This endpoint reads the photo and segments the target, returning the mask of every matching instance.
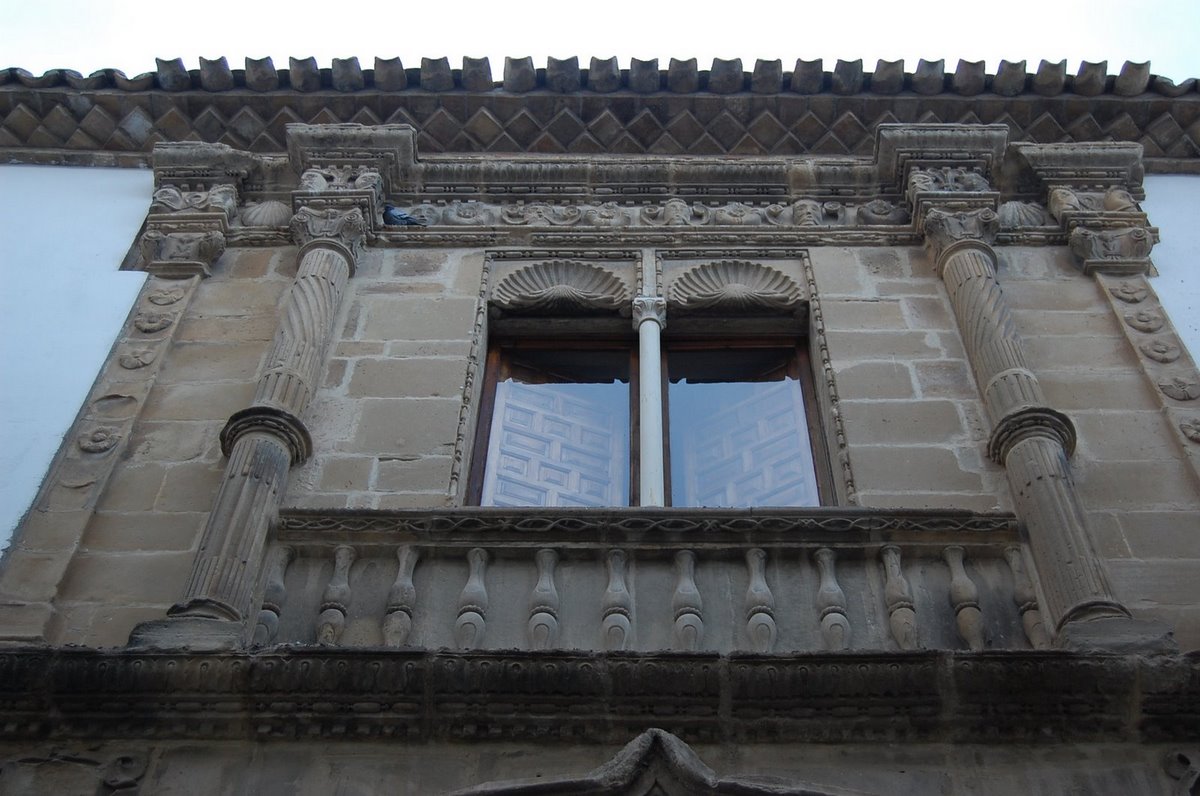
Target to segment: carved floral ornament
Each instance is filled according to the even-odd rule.
[[[164,330],[170,326],[174,320],[174,315],[168,313],[146,312],[137,314],[134,319],[134,326],[140,332],[148,334]]]
[[[590,264],[567,260],[554,260],[525,266],[505,276],[497,285],[493,293],[492,305],[506,312],[533,315],[587,315],[629,310],[629,290],[623,281],[610,271]]]
[[[670,309],[685,313],[732,314],[760,313],[785,314],[794,311],[800,304],[803,295],[796,282],[788,276],[773,268],[749,261],[727,260],[696,266],[687,270],[672,282],[669,293]]]
[[[98,427],[81,433],[77,439],[77,443],[80,449],[89,453],[100,453],[111,449],[120,441],[121,437],[116,428],[107,427]]]
[[[1165,338],[1156,338],[1141,344],[1139,348],[1146,357],[1161,363],[1170,363],[1179,358],[1182,352],[1181,348],[1175,341]]]
[[[150,292],[147,296],[147,300],[156,305],[165,306],[176,303],[183,298],[184,294],[183,288],[173,288],[171,289],[161,289]]]
[[[1148,287],[1129,281],[1123,281],[1109,288],[1110,294],[1116,298],[1126,303],[1139,303],[1145,299],[1148,295]]]
[[[1153,310],[1145,309],[1135,312],[1127,313],[1124,317],[1127,324],[1134,329],[1146,333],[1153,333],[1158,331],[1165,325],[1165,318],[1159,313]]]
[[[156,352],[152,349],[131,349],[122,353],[119,357],[119,363],[122,368],[132,370],[141,368],[152,364],[156,357]]]
[[[1179,428],[1185,437],[1193,442],[1200,443],[1200,416],[1192,416],[1179,422]]]
[[[992,190],[985,176],[976,169],[961,167],[946,166],[940,167],[914,169],[909,177],[910,196],[924,192],[987,192]]]
[[[1159,382],[1158,386],[1166,396],[1178,401],[1189,401],[1200,398],[1200,384],[1194,380],[1177,375],[1172,375]]]

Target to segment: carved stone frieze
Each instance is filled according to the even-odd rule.
[[[1098,271],[1117,274],[1141,274],[1150,272],[1152,265],[1148,257],[1155,241],[1150,231],[1142,227],[1096,230],[1080,226],[1072,230],[1069,240],[1070,248],[1082,262],[1082,270],[1088,274]]]
[[[152,227],[144,233],[140,242],[141,252],[145,269],[151,273],[166,278],[185,278],[197,275],[206,276],[211,274],[211,265],[225,251],[225,236],[217,230],[167,232]]]
[[[506,312],[533,315],[569,315],[607,313],[624,310],[628,311],[629,291],[624,282],[610,271],[595,265],[569,260],[553,260],[548,262],[530,264],[508,274],[497,283],[492,296],[492,305]]]
[[[794,311],[801,301],[802,293],[795,281],[778,270],[762,264],[743,260],[723,260],[689,268],[672,281],[669,291],[669,297],[672,310],[690,314],[728,314],[767,313],[782,314]]]
[[[494,738],[499,731],[508,740],[619,744],[667,719],[686,728],[687,737],[716,741],[734,736],[742,742],[935,741],[952,735],[959,743],[1043,742],[1049,732],[1060,741],[1192,742],[1200,687],[1193,659],[1179,655],[1146,656],[1029,651],[987,652],[923,651],[804,655],[556,652],[311,648],[209,653],[78,649],[52,650],[29,649],[0,652],[0,703],[6,719],[0,733],[6,740],[25,741],[47,735],[47,716],[53,716],[53,737],[96,740],[130,737],[242,741],[252,732],[259,738],[461,740]],[[306,709],[315,693],[321,696],[320,709]]]
[[[911,216],[906,208],[883,199],[875,199],[858,208],[857,216],[860,223],[868,226],[879,225],[895,225],[906,224]]]

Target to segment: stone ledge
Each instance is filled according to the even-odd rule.
[[[1200,669],[1197,654],[1148,657],[1058,652],[963,653],[957,652],[767,655],[664,653],[382,651],[279,647],[250,653],[147,653],[64,648],[10,650],[0,653],[0,739],[13,740],[84,738],[226,739],[371,738],[619,743],[642,729],[659,726],[691,742],[838,742],[883,740],[913,742],[1157,742],[1194,739],[1200,729]]]

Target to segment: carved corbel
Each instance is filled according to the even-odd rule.
[[[140,246],[144,269],[154,275],[166,278],[186,278],[198,275],[204,277],[211,275],[211,265],[225,251],[225,236],[218,230],[196,231],[177,231],[171,232],[152,227],[141,237]]]
[[[999,205],[999,193],[993,190],[984,175],[976,168],[965,166],[915,167],[909,172],[906,190],[906,198],[911,206],[916,224],[919,229],[926,227],[926,218],[930,212],[953,212],[967,214],[980,210],[995,211]],[[989,241],[995,236],[992,231]]]
[[[1153,266],[1148,256],[1156,240],[1149,229],[1141,227],[1130,227],[1119,229],[1093,229],[1077,226],[1071,233],[1068,245],[1081,262],[1081,267],[1085,274],[1098,272],[1120,275],[1148,274]]]

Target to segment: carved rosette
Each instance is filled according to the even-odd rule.
[[[551,316],[571,316],[605,314],[622,310],[628,306],[629,290],[623,281],[610,271],[594,265],[574,261],[554,260],[529,265],[508,274],[497,285],[493,293],[492,305],[506,312],[516,314]]]
[[[796,311],[801,305],[802,291],[794,280],[778,270],[758,263],[734,260],[709,263],[691,268],[675,279],[670,288],[669,299],[672,310],[690,314],[739,315],[744,314],[786,314]]]

